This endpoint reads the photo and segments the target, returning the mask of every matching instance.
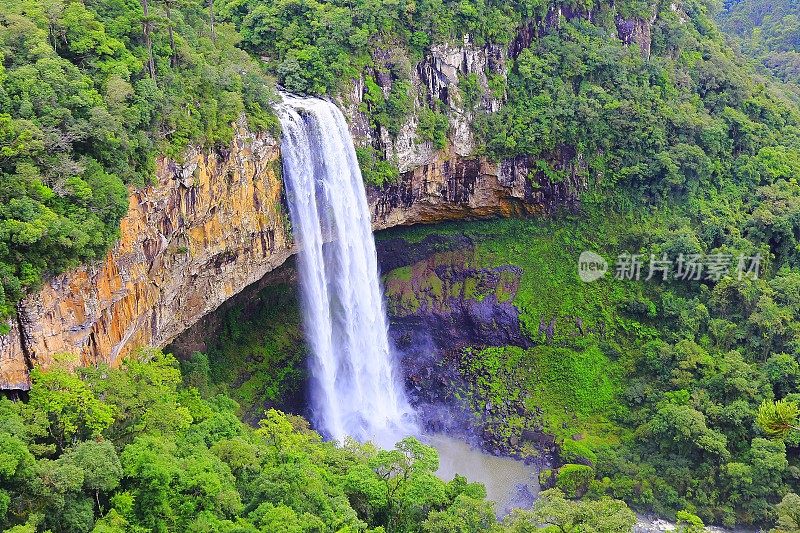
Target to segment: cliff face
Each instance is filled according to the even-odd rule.
[[[278,142],[267,134],[254,135],[241,125],[229,149],[210,152],[190,151],[182,164],[165,159],[159,160],[155,184],[131,194],[129,212],[120,225],[121,239],[102,261],[56,277],[22,302],[8,335],[0,336],[0,389],[28,389],[30,368],[50,366],[56,353],[79,354],[81,364],[115,363],[141,345],[163,346],[231,297],[284,262],[294,252],[283,196]],[[550,183],[524,158],[496,163],[470,156],[476,144],[470,125],[477,110],[494,111],[503,105],[503,97],[489,91],[489,76],[505,76],[507,62],[536,35],[556,25],[563,16],[592,16],[557,13],[522,29],[508,50],[492,45],[436,46],[411,72],[415,106],[398,135],[392,137],[384,130],[372,126],[362,112],[364,79],[357,79],[339,104],[347,113],[356,145],[376,148],[401,169],[399,181],[382,188],[367,188],[375,229],[447,220],[544,213],[577,206],[578,193],[587,186],[575,168],[562,168],[568,177],[562,182]],[[433,97],[444,103],[450,121],[447,147],[441,150],[417,139],[418,109]],[[649,51],[649,21],[616,21],[620,37]],[[466,106],[459,89],[460,76],[474,74],[482,94],[472,108]],[[392,81],[381,68],[372,74],[387,95]],[[378,51],[388,61],[396,61],[389,52]]]
[[[183,165],[167,160],[159,161],[158,183],[131,194],[129,211],[121,224],[121,239],[100,264],[88,265],[54,278],[20,304],[18,317],[8,335],[0,336],[0,389],[28,389],[28,370],[33,366],[47,368],[57,353],[80,354],[80,363],[86,365],[102,362],[113,364],[139,346],[162,346],[234,295],[281,264],[294,252],[285,208],[282,203],[282,184],[279,174],[279,149],[275,140],[265,135],[253,137],[241,129],[228,153],[190,153]],[[442,151],[430,163],[403,174],[397,184],[368,191],[375,230],[403,224],[428,223],[445,220],[540,212],[576,201],[574,185],[536,189],[521,170],[511,162],[500,166]]]
[[[190,151],[182,165],[165,159],[158,161],[157,183],[131,194],[128,214],[121,223],[120,240],[103,261],[56,277],[22,302],[10,335],[0,336],[0,389],[28,389],[28,369],[33,366],[47,367],[59,352],[79,353],[81,365],[103,361],[113,364],[137,347],[147,345],[161,346],[237,292],[283,262],[291,254],[291,237],[281,201],[282,191],[278,143],[268,135],[254,136],[241,127],[229,150],[209,153]]]

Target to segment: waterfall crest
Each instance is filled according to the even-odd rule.
[[[316,428],[328,437],[342,441],[348,435],[362,441],[372,440],[382,445],[393,445],[395,439],[413,432],[412,412],[395,371],[395,362],[388,340],[386,317],[378,274],[376,254],[365,191],[352,140],[344,117],[336,106],[324,100],[285,95],[279,113],[283,131],[282,150],[284,177],[294,238],[299,248],[298,261],[304,314],[305,332],[312,354],[310,366],[312,418]]]

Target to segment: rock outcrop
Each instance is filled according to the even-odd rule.
[[[449,154],[466,157],[474,153],[476,145],[472,125],[476,111],[497,111],[503,103],[504,95],[495,96],[490,89],[489,76],[506,77],[507,51],[498,45],[488,44],[478,46],[465,37],[463,45],[442,44],[433,46],[428,54],[413,68],[409,67],[411,61],[396,50],[376,50],[373,56],[376,67],[353,82],[350,90],[343,93],[338,103],[348,117],[356,146],[370,146],[380,151],[386,160],[396,162],[401,174],[432,163],[442,155],[431,142],[419,142],[417,132],[421,108],[442,107],[448,118]],[[394,137],[384,127],[372,125],[364,111],[366,86],[365,77],[370,74],[387,97],[395,81],[387,72],[407,69],[411,81],[412,109]],[[476,102],[467,102],[461,90],[461,81],[467,76],[473,76],[480,94]]]
[[[35,366],[46,368],[57,353],[77,354],[82,365],[104,362],[114,364],[140,345],[164,346],[219,305],[281,264],[294,252],[280,173],[279,143],[269,134],[252,134],[241,123],[230,147],[211,151],[189,150],[181,164],[164,158],[158,161],[154,185],[131,192],[129,212],[121,224],[119,243],[101,261],[55,277],[18,305],[18,316],[7,335],[0,335],[0,389],[29,389],[29,370]],[[396,137],[370,124],[362,110],[365,79],[357,79],[340,103],[346,114],[357,146],[372,146],[398,165],[401,174],[397,182],[380,188],[368,187],[374,229],[449,220],[546,213],[577,206],[578,193],[587,187],[579,158],[553,154],[554,165],[567,177],[557,183],[549,182],[530,159],[522,158],[497,163],[471,156],[476,143],[470,126],[475,110],[496,111],[503,103],[503,96],[490,93],[488,76],[504,76],[507,61],[524,42],[524,31],[509,49],[470,43],[437,46],[411,71],[415,111],[433,96],[445,105],[450,124],[447,146],[441,150],[416,138],[417,113],[412,111]],[[459,88],[462,78],[473,74],[482,95],[468,107]],[[391,89],[391,79],[377,71],[375,77],[385,92]]]
[[[102,262],[81,267],[47,281],[40,291],[27,297],[18,308],[18,319],[8,335],[0,336],[0,389],[25,389],[29,387],[28,369],[33,366],[48,367],[56,354],[64,352],[80,355],[80,363],[86,365],[101,362],[113,364],[140,345],[163,346],[198,319],[283,262],[292,252],[290,229],[283,205],[278,142],[269,134],[253,135],[241,125],[228,151],[190,151],[182,164],[165,159],[158,160],[157,183],[131,193],[129,211],[121,223],[120,240]]]
[[[521,331],[517,309],[512,303],[517,292],[522,271],[519,267],[509,265],[492,268],[480,268],[475,265],[474,245],[468,237],[461,235],[436,236],[432,235],[417,243],[410,243],[400,239],[383,240],[378,243],[378,256],[382,272],[386,272],[384,285],[393,342],[405,353],[418,360],[423,354],[433,351],[441,353],[457,351],[466,346],[507,345],[530,346],[530,341]]]

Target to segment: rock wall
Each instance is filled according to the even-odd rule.
[[[34,366],[47,368],[56,353],[80,354],[80,363],[86,365],[102,361],[113,364],[140,345],[163,346],[198,319],[283,262],[292,252],[290,232],[283,206],[278,143],[269,134],[253,135],[240,125],[229,150],[209,152],[190,151],[182,164],[165,159],[158,160],[157,183],[131,193],[129,211],[121,223],[120,240],[102,261],[53,278],[37,292],[26,298],[18,308],[18,321],[7,336],[0,336],[0,389],[28,389],[28,369]]]
[[[409,60],[402,51],[377,49],[373,54],[374,67],[352,82],[351,90],[343,92],[338,102],[348,118],[356,146],[370,146],[382,153],[386,160],[395,162],[402,174],[441,159],[442,155],[431,142],[419,142],[416,131],[419,121],[418,110],[435,104],[445,112],[449,120],[449,155],[468,157],[474,153],[476,145],[472,125],[476,111],[497,111],[503,104],[504,96],[494,96],[489,87],[489,76],[506,76],[507,51],[499,45],[489,44],[477,46],[466,37],[461,45],[444,44],[434,45],[426,56],[412,68]],[[372,125],[364,111],[368,104],[364,101],[366,87],[365,76],[371,76],[387,97],[396,81],[389,72],[409,70],[402,77],[411,77],[412,107],[397,135],[393,136],[383,127]],[[474,75],[481,93],[479,100],[472,107],[466,103],[459,87],[461,78],[468,75]]]
[[[418,359],[428,352],[454,353],[466,346],[497,346],[514,345],[528,347],[531,343],[520,327],[517,308],[512,304],[517,292],[522,271],[518,266],[507,265],[491,268],[482,268],[475,265],[474,243],[464,235],[429,235],[420,242],[410,243],[398,237],[377,242],[378,259],[384,278],[386,303],[391,325],[390,334],[396,346],[413,359]]]
[[[278,142],[268,134],[253,135],[241,123],[229,149],[212,151],[190,150],[182,164],[162,158],[157,164],[156,183],[131,194],[129,211],[121,224],[121,239],[102,261],[53,278],[21,303],[9,334],[0,337],[0,389],[26,390],[30,386],[28,372],[35,366],[46,368],[60,352],[78,354],[82,365],[104,362],[114,364],[140,345],[164,346],[221,304],[284,262],[293,252],[290,227],[283,199]],[[465,39],[463,45],[438,45],[410,72],[414,94],[414,108],[396,137],[370,124],[363,111],[365,78],[357,79],[339,102],[346,114],[357,146],[373,146],[398,165],[402,174],[397,182],[381,188],[367,188],[375,229],[448,220],[548,213],[561,208],[575,209],[579,192],[587,187],[579,155],[552,153],[552,163],[567,176],[561,183],[550,183],[526,157],[497,163],[471,156],[476,145],[470,125],[476,111],[494,111],[503,105],[503,96],[490,93],[488,76],[505,75],[507,62],[541,33],[558,24],[561,17],[593,17],[592,13],[564,13],[560,10],[521,28],[519,34],[507,49],[490,44],[478,46]],[[434,98],[443,104],[450,121],[448,144],[442,151],[416,138],[417,110]],[[639,45],[648,54],[651,21],[616,21],[620,39]],[[466,105],[459,89],[460,78],[474,73],[482,94],[472,110]],[[387,95],[392,81],[388,66],[371,73]],[[377,65],[402,62],[395,52],[376,50]]]
[[[103,362],[112,364],[142,345],[163,346],[233,296],[284,262],[294,252],[282,193],[277,142],[268,135],[253,136],[241,128],[228,152],[191,152],[183,164],[161,159],[158,166],[158,183],[131,194],[129,212],[121,224],[121,239],[102,262],[55,277],[19,305],[19,321],[12,323],[11,333],[0,337],[0,389],[28,389],[28,370],[34,366],[47,368],[57,353],[79,354],[83,366]],[[576,205],[580,182],[534,186],[523,162],[506,162],[500,165],[443,150],[429,163],[403,174],[397,184],[368,190],[375,230],[395,226],[451,220],[543,212]]]

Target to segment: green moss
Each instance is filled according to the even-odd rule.
[[[492,347],[481,350],[467,350],[462,360],[462,371],[468,388],[466,395],[476,410],[481,410],[485,404],[500,405],[506,402],[522,402],[528,414],[526,419],[515,424],[521,429],[528,426],[527,421],[533,419],[533,413],[541,409],[541,418],[534,421],[547,432],[563,439],[580,432],[599,435],[588,439],[598,439],[602,442],[618,430],[611,417],[624,411],[619,399],[622,392],[621,367],[607,357],[595,344],[581,349],[566,348],[541,345],[527,350],[516,346]],[[509,435],[515,433],[507,430],[514,415],[506,415],[502,417],[504,427],[501,431]]]
[[[261,413],[265,406],[281,405],[292,395],[297,393],[305,377],[305,360],[307,353],[301,328],[301,317],[295,288],[288,285],[277,285],[265,289],[259,296],[259,305],[249,306],[247,315],[241,307],[228,310],[223,319],[223,328],[215,343],[208,350],[211,380],[214,384],[225,389],[241,406],[242,413],[247,416]]]
[[[432,294],[436,299],[441,301],[443,296],[443,285],[442,281],[435,273],[431,273],[427,280]]]
[[[403,266],[395,269],[386,274],[386,280],[387,283],[394,281],[406,282],[410,282],[413,275],[413,271],[411,266]]]
[[[596,464],[597,460],[597,456],[593,450],[592,451],[585,441],[578,441],[571,439],[565,439],[561,446],[561,459],[567,463]]]
[[[462,298],[462,292],[464,289],[464,283],[460,281],[454,281],[450,286],[450,296],[454,298]]]
[[[588,488],[589,484],[594,477],[594,470],[590,467],[584,465],[572,464],[567,464],[559,468],[556,479],[556,486],[564,492],[569,497],[574,498],[579,497],[585,493]]]

